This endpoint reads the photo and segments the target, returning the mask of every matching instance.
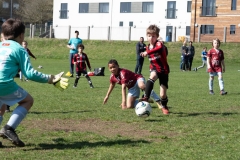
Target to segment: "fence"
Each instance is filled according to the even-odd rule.
[[[113,40],[134,41],[138,41],[140,37],[146,37],[146,28],[134,27],[99,27],[89,26],[85,27],[65,26],[57,26],[53,27],[47,23],[43,24],[27,24],[26,26],[25,37],[31,37],[29,38],[40,37],[64,39],[69,39],[74,36],[74,30],[78,30],[80,34],[79,36],[83,39],[92,40]],[[174,26],[170,29],[168,25],[166,28],[160,28],[160,36],[164,41],[171,42],[182,41],[187,40],[187,41],[191,40],[195,42],[211,42],[215,38],[219,38],[223,42],[240,42],[240,27],[232,29],[228,27],[216,27],[211,30],[208,30],[202,27],[204,26],[195,27],[195,33],[190,31],[190,35],[186,36],[186,28],[182,27],[174,27]]]
[[[94,40],[119,40],[130,41],[135,40],[133,41],[139,40],[140,37],[146,37],[146,28],[136,27],[109,27],[111,26],[103,27],[88,26],[86,27],[66,26],[55,26],[54,29],[54,34],[55,38],[64,39],[68,39],[74,36],[74,30],[78,30],[80,34],[79,36],[83,39]],[[163,40],[168,41],[174,41],[172,42],[179,41],[177,37],[182,36],[183,36],[189,40],[190,36],[185,36],[186,34],[186,28],[177,27],[165,28],[161,27],[163,28],[160,28],[160,36]]]

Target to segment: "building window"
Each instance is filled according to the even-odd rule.
[[[99,3],[99,13],[109,13],[109,3]]]
[[[214,25],[201,25],[201,34],[214,34]]]
[[[236,10],[237,0],[231,0],[231,10]]]
[[[79,13],[89,13],[89,3],[79,3]]]
[[[234,25],[230,25],[230,34],[235,34],[235,30],[236,26]]]
[[[123,21],[120,21],[119,23],[119,27],[120,25],[122,28],[123,24]]]
[[[15,9],[19,9],[19,4],[17,3],[13,3],[13,8]]]
[[[168,19],[175,19],[176,17],[176,1],[168,1],[167,4],[167,8],[166,12],[167,10],[166,17]]]
[[[131,20],[129,23],[130,28],[131,27],[133,26],[133,22]]]
[[[60,19],[67,19],[68,18],[67,13],[68,15],[68,9],[67,11],[68,5],[67,3],[61,3],[60,17]]]
[[[216,16],[216,4],[215,0],[202,0],[202,5],[201,10],[202,8],[202,12],[201,16]]]
[[[192,1],[187,1],[187,12],[191,12],[191,9]]]
[[[142,12],[145,13],[153,13],[153,9],[154,3],[152,2],[143,2],[142,5]]]
[[[2,7],[3,8],[9,8],[9,3],[4,1],[3,0]]]
[[[121,2],[120,5],[120,13],[131,13],[131,2]]]
[[[190,26],[186,26],[186,35],[189,36],[190,34]]]

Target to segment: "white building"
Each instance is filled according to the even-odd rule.
[[[160,33],[160,37],[166,41],[178,41],[178,38],[182,36],[189,38],[190,34],[191,14],[191,0],[177,0],[173,1],[163,0],[95,0],[54,0],[53,17],[53,26],[55,38],[67,39],[74,36],[74,30],[79,30],[81,39],[102,40],[138,40],[141,36],[145,37],[146,28],[151,24],[155,24],[159,26],[161,30]]]

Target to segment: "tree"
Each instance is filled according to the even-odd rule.
[[[19,0],[19,9],[15,9],[14,12],[15,12],[17,16],[21,17],[22,21],[32,23],[38,23],[42,24],[47,21],[52,20],[53,14],[53,0]]]

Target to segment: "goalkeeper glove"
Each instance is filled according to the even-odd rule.
[[[63,72],[60,73],[56,75],[51,75],[50,79],[49,79],[48,83],[52,84],[57,88],[62,91],[66,89],[68,86],[68,79],[66,78],[64,78],[61,76],[65,73]]]

